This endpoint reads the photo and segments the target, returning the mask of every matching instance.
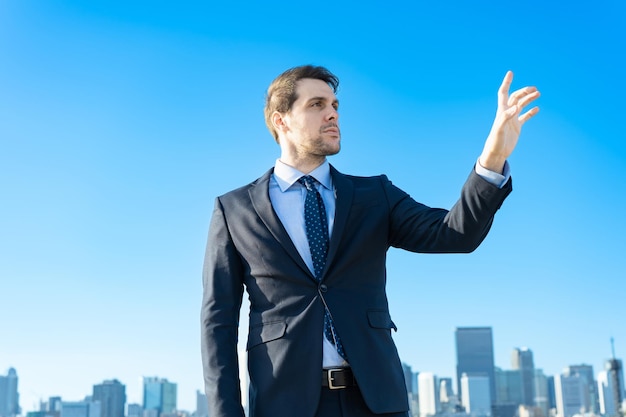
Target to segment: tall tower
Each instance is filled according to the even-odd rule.
[[[599,409],[598,404],[597,388],[594,377],[593,366],[585,364],[581,364],[579,365],[570,365],[563,371],[567,374],[572,375],[576,374],[583,378],[585,386],[585,404],[589,405],[588,411],[597,414]]]
[[[144,389],[143,396],[143,407],[146,412],[146,415],[150,416],[155,415],[157,417],[163,413],[171,413],[175,411],[177,407],[177,384],[171,383],[166,379],[162,379],[155,377],[143,377],[143,384]]]
[[[549,416],[550,405],[550,401],[549,386],[548,377],[544,374],[542,369],[535,369],[535,405],[541,412],[541,416],[545,417]]]
[[[466,373],[461,376],[462,403],[466,413],[473,417],[489,417],[492,415],[491,408],[492,401],[490,395],[490,390],[489,379],[487,376],[479,375],[468,376]]]
[[[411,366],[405,363],[402,363],[402,367],[404,376],[407,393],[412,393],[413,391],[412,380],[412,376],[413,374]]]
[[[418,375],[418,389],[420,417],[424,417],[435,416],[440,411],[439,390],[439,386],[437,376],[430,372],[420,372]]]
[[[464,373],[470,376],[486,376],[489,380],[489,392],[492,405],[496,397],[494,369],[493,337],[491,327],[458,327],[455,331],[457,362],[457,384],[459,397],[463,399],[463,388],[461,382],[461,378]]]
[[[586,382],[584,378],[578,374],[571,374],[565,372],[554,377],[555,390],[557,414],[558,417],[572,417],[575,415],[588,412],[590,405],[585,403],[587,389],[586,388]]]
[[[605,362],[605,370],[598,375],[598,388],[600,400],[600,404],[601,412],[609,416],[613,416],[620,415],[620,412],[625,393],[625,386],[622,360],[615,358],[614,343],[613,337],[611,338],[612,358]]]
[[[521,377],[521,389],[522,399],[521,404],[532,406],[534,405],[534,399],[535,395],[534,382],[535,371],[532,351],[525,347],[521,348],[515,348],[512,353],[511,360],[511,365],[513,370],[519,370]]]
[[[14,368],[10,368],[6,376],[0,376],[0,417],[12,417],[20,414],[18,387],[18,379],[16,371]]]
[[[500,406],[506,405],[516,410],[523,401],[521,372],[518,370],[503,370],[495,366],[495,375],[496,397],[494,402]]]
[[[199,390],[196,390],[196,411],[195,413],[196,417],[209,417],[208,404],[207,398],[205,394]]]
[[[126,398],[125,386],[115,379],[116,380],[107,380],[100,384],[93,386],[93,401],[99,401],[101,404],[101,417],[124,417]]]

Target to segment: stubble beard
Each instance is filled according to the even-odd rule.
[[[330,143],[321,135],[315,139],[314,154],[315,154],[321,157],[324,157],[333,155],[338,154],[341,148],[340,138],[335,141],[337,142]]]
[[[338,154],[341,148],[341,135],[337,124],[333,123],[321,127],[319,131],[319,135],[314,142],[316,145],[316,150],[318,150],[318,155],[323,156],[329,156],[333,155]],[[323,131],[331,127],[334,127],[338,129],[338,138],[334,139],[329,143],[327,139],[324,138],[324,136],[329,134]]]

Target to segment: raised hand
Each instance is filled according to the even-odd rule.
[[[513,73],[508,70],[498,91],[498,105],[495,119],[479,160],[482,166],[494,172],[502,173],[505,161],[513,151],[518,141],[522,126],[539,111],[539,107],[534,107],[522,114],[523,109],[540,96],[540,92],[534,87],[523,87],[509,95],[509,91],[513,78]]]

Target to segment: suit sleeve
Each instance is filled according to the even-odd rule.
[[[431,208],[416,202],[407,194],[391,184],[387,178],[383,177],[384,187],[390,209],[390,220],[389,239],[390,245],[415,252],[430,253],[468,253],[474,251],[485,238],[492,224],[495,214],[512,189],[511,179],[501,188],[491,184],[472,170],[462,189],[460,198],[450,210]]]
[[[210,226],[203,271],[203,298],[201,312],[201,346],[205,387],[209,409],[209,415],[213,417],[244,417],[241,401],[237,347],[239,317],[243,292],[243,269],[241,260],[231,237],[222,205],[218,197],[215,204]]]

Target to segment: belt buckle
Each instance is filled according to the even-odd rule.
[[[348,386],[346,385],[335,385],[334,382],[333,373],[342,371],[344,369],[342,368],[336,368],[327,370],[328,388],[332,390],[345,388]]]

